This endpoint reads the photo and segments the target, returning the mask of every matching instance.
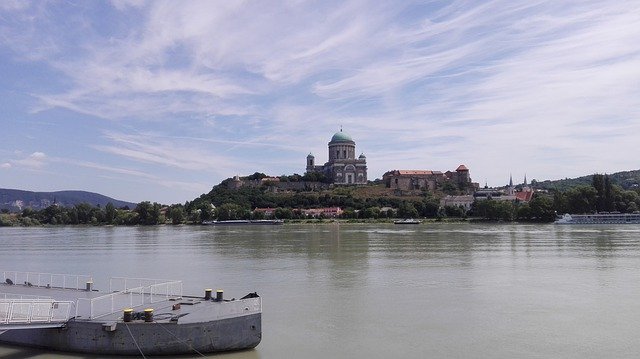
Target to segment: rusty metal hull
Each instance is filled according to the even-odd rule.
[[[33,329],[9,330],[0,335],[0,342],[17,345],[41,348],[51,350],[100,354],[123,355],[173,355],[195,353],[207,353],[255,348],[261,342],[261,313],[236,317],[196,323],[162,322],[152,322],[148,323],[143,321],[107,323],[96,321],[70,320],[64,328],[52,329]]]

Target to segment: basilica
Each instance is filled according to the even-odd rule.
[[[311,153],[307,156],[306,169],[306,173],[322,173],[334,184],[367,184],[367,174],[366,157],[362,153],[357,159],[355,156],[356,152],[355,143],[352,138],[341,130],[333,135],[328,145],[328,161],[323,165],[315,165],[315,158]]]

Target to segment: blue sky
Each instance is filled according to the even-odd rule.
[[[637,169],[640,134],[640,5],[639,1],[296,1],[24,1],[2,0],[0,10],[0,187],[40,191],[77,189],[98,192],[121,200],[178,203],[197,197],[225,178],[259,171],[272,175],[303,173],[307,154],[312,152],[319,163],[327,160],[327,143],[340,126],[355,139],[358,151],[366,154],[370,179],[380,178],[385,171],[396,169],[454,170],[460,163],[469,167],[473,181],[497,186],[506,184],[509,177],[544,180]]]

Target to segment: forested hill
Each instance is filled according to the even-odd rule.
[[[535,188],[552,189],[563,191],[576,186],[585,185],[592,185],[593,174],[572,179],[552,180],[554,181],[548,180],[535,183]],[[631,171],[626,171],[609,174],[608,175],[612,183],[618,185],[626,190],[640,187],[640,170],[633,170]]]
[[[128,206],[130,208],[135,208],[136,204],[129,202],[118,200],[96,193],[80,191],[35,192],[11,189],[4,189],[0,188],[0,209],[8,209],[11,211],[19,211],[28,207],[37,210],[43,209],[55,203],[61,206],[68,207],[83,203],[87,203],[93,206],[99,206],[103,207],[110,202],[117,208]]]

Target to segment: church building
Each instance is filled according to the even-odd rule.
[[[357,159],[355,156],[356,152],[355,143],[352,138],[341,129],[340,132],[335,133],[328,144],[328,161],[323,165],[316,165],[314,156],[310,153],[307,157],[306,173],[322,173],[334,184],[367,184],[367,174],[366,157],[362,153]]]

